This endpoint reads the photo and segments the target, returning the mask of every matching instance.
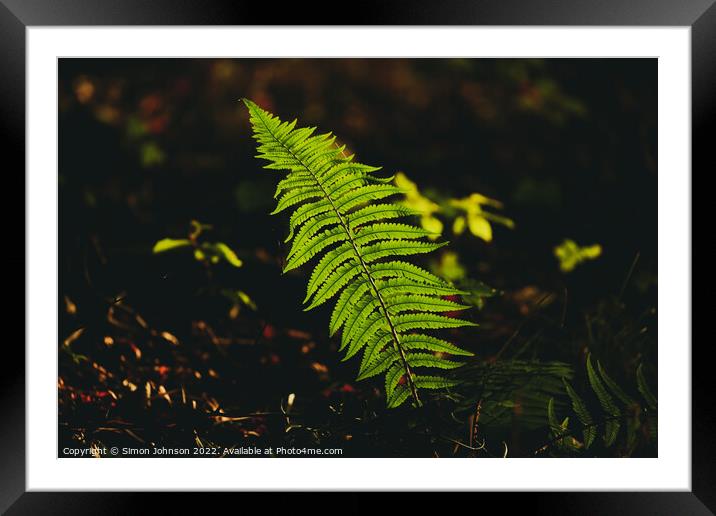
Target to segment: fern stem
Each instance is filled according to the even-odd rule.
[[[276,134],[266,122],[260,112],[258,117],[266,129],[285,150],[307,171],[318,186],[323,194],[329,202],[349,240],[353,248],[355,256],[369,282],[387,322],[390,329],[393,342],[395,348],[399,354],[401,361],[407,377],[407,382],[413,399],[417,407],[422,406],[413,378],[413,374],[408,362],[404,351],[400,343],[397,331],[391,318],[384,300],[361,254],[350,227],[344,219],[342,214],[325,188],[316,175],[292,149],[284,144],[276,135]]]

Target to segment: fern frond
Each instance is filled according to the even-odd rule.
[[[589,385],[598,402],[599,412],[595,412],[596,417],[592,417],[585,401],[581,398],[567,381],[563,379],[565,390],[572,403],[572,407],[582,426],[585,448],[589,447],[596,437],[597,427],[603,427],[604,431],[603,439],[605,448],[613,447],[617,441],[621,427],[625,423],[625,437],[620,445],[623,454],[630,455],[636,446],[640,434],[645,442],[656,441],[657,420],[656,415],[656,400],[649,390],[641,369],[637,368],[636,373],[637,387],[653,412],[648,411],[624,391],[606,372],[601,363],[597,360],[597,368],[593,364],[591,354],[588,354],[586,361],[586,371]],[[551,435],[555,434],[556,415],[549,403],[547,409]],[[648,432],[638,432],[645,422],[648,426]],[[616,401],[623,403],[623,409]],[[598,406],[591,404],[595,411]],[[563,433],[568,433],[566,426]],[[565,441],[561,444],[569,444]]]
[[[317,134],[314,127],[296,128],[296,121],[284,122],[245,98],[259,157],[267,161],[266,169],[288,171],[287,175],[278,182],[275,193],[277,204],[273,214],[291,211],[286,242],[292,242],[283,272],[290,271],[317,259],[307,285],[304,310],[311,310],[338,296],[329,324],[330,335],[342,330],[341,347],[347,359],[363,351],[359,380],[385,373],[386,402],[389,407],[397,407],[411,397],[420,406],[419,389],[436,389],[451,386],[456,382],[440,376],[439,372],[457,367],[462,364],[444,356],[468,356],[472,354],[448,342],[414,331],[474,326],[474,323],[443,315],[465,309],[466,305],[445,298],[463,293],[435,275],[397,257],[428,253],[446,244],[431,242],[434,234],[410,223],[396,220],[419,215],[415,210],[386,200],[404,191],[388,183],[391,179],[373,175],[381,169],[354,162],[336,142],[336,137],[330,133]],[[425,371],[429,374],[416,374],[415,370]]]

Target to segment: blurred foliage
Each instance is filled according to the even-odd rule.
[[[423,228],[436,234],[433,240],[443,233],[444,222],[437,216],[438,212],[443,218],[452,219],[452,231],[454,235],[461,235],[467,226],[471,234],[487,242],[491,242],[493,237],[492,227],[490,221],[500,224],[509,228],[514,228],[514,223],[511,219],[489,212],[483,208],[487,206],[498,209],[503,207],[500,202],[477,193],[472,193],[467,197],[459,199],[451,198],[441,198],[436,195],[438,203],[422,194],[415,183],[409,179],[403,172],[398,172],[395,177],[395,185],[405,191],[405,200],[403,204],[421,213],[420,221]]]
[[[440,206],[436,203],[421,194],[416,184],[408,179],[406,175],[402,172],[397,172],[394,182],[396,186],[405,191],[405,200],[403,204],[408,207],[421,213],[420,221],[423,228],[428,231],[435,234],[431,239],[436,239],[442,234],[443,228],[443,224],[441,220],[434,215],[440,210]]]
[[[155,243],[152,253],[156,254],[184,247],[191,247],[193,250],[194,257],[197,261],[207,264],[217,264],[222,260],[235,267],[241,267],[243,263],[229,246],[222,242],[213,242],[199,241],[201,234],[213,227],[191,220],[191,229],[187,239],[180,239],[164,238]]]
[[[602,253],[602,249],[601,245],[597,244],[586,246],[581,246],[570,239],[565,239],[563,242],[554,248],[554,254],[559,261],[559,265],[562,272],[571,272],[576,266],[585,261],[597,259]]]
[[[439,259],[430,261],[432,272],[441,277],[451,282],[458,282],[466,278],[467,274],[467,270],[461,262],[458,253],[448,250],[439,254]]]
[[[637,367],[651,386],[657,377],[656,334],[657,267],[657,67],[655,59],[61,59],[59,63],[59,364],[60,442],[98,447],[155,444],[182,446],[273,444],[344,447],[345,456],[500,456],[568,455],[573,453],[545,444],[550,428],[546,409],[552,396],[556,420],[583,442],[581,425],[560,377],[565,375],[596,421],[602,412],[584,365],[589,352],[630,397],[643,400],[633,389]],[[428,398],[424,412],[384,410],[381,392],[368,382],[353,383],[358,368],[336,359],[337,344],[324,329],[326,314],[298,310],[306,278],[300,270],[280,275],[286,253],[283,224],[269,217],[277,176],[255,166],[249,125],[236,99],[250,97],[277,114],[332,129],[367,162],[382,162],[387,175],[405,169],[428,208],[427,224],[439,222],[445,237],[463,231],[436,260],[422,264],[471,294],[463,298],[478,307],[476,338],[454,333],[450,339],[476,355],[464,369],[465,384]],[[189,258],[190,246],[153,255],[152,248],[161,237],[187,240],[186,220],[212,221],[216,227],[200,242],[225,242],[244,266],[232,267],[218,248],[219,264]],[[567,235],[599,244],[607,251],[596,260],[584,260],[567,275],[555,267],[554,245]],[[626,451],[624,430],[609,449],[601,438],[580,456],[621,456]],[[514,228],[483,216],[501,213],[488,199],[503,200]],[[641,440],[632,456],[656,456],[656,446]],[[485,223],[489,223],[493,240],[487,245]]]
[[[462,300],[481,310],[485,305],[486,299],[501,294],[498,290],[490,287],[481,281],[468,277],[466,268],[460,263],[460,259],[458,254],[450,250],[446,250],[439,254],[439,259],[430,261],[430,268],[432,272],[438,276],[443,278],[452,283],[459,289],[465,293],[461,295]]]

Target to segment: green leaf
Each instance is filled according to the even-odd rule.
[[[415,329],[429,329],[454,328],[468,326],[478,326],[474,323],[456,318],[428,313],[421,313],[417,314],[405,314],[394,317],[394,325],[397,331],[402,332]]]
[[[469,306],[458,303],[431,296],[421,295],[407,295],[403,293],[399,293],[386,299],[389,306],[389,314],[396,315],[410,311],[441,312],[449,312],[465,310]]]
[[[440,389],[452,387],[456,386],[459,382],[439,376],[415,376],[415,384],[418,388],[425,389]]]
[[[235,267],[240,267],[244,264],[237,256],[234,251],[225,244],[221,242],[214,243],[214,249],[230,264]]]
[[[362,280],[357,280],[350,284],[341,294],[334,308],[329,326],[330,335],[332,336],[343,326],[345,322],[356,310],[356,305],[361,299],[370,289],[370,283],[364,279]]]
[[[404,206],[395,204],[373,204],[349,214],[347,218],[349,222],[351,229],[354,230],[362,225],[377,221],[382,221],[390,219],[419,215],[420,212]]]
[[[658,405],[656,397],[654,396],[649,387],[644,376],[643,369],[643,363],[638,366],[636,374],[637,380],[637,386],[639,391],[642,395],[647,403],[647,404],[652,410],[656,410]]]
[[[423,269],[412,264],[402,261],[387,261],[369,265],[369,270],[373,277],[380,278],[391,277],[408,279],[415,282],[441,286],[449,286],[445,281]]]
[[[410,334],[403,337],[402,336],[401,343],[404,348],[410,350],[422,350],[466,356],[473,356],[474,354],[468,351],[462,349],[446,341],[438,339],[432,336],[416,334]]]
[[[554,406],[554,399],[552,396],[549,400],[547,409],[548,421],[551,430],[555,437],[562,435],[563,430],[561,425],[557,419]]]
[[[567,380],[563,379],[564,385],[569,397],[571,400],[573,409],[583,426],[584,446],[588,449],[593,442],[596,436],[596,428],[593,419],[581,397],[574,390]]]
[[[286,264],[283,270],[286,272],[296,268],[304,264],[326,248],[333,245],[341,242],[345,240],[345,235],[341,227],[330,229],[321,233],[304,245],[300,251],[293,255],[290,253]]]
[[[597,361],[597,368],[604,382],[613,394],[623,403],[627,406],[637,405],[636,401],[625,393],[619,386],[606,372],[599,361]]]
[[[400,379],[406,374],[401,364],[396,363],[391,367],[386,375],[385,384],[386,395],[389,405],[391,399]]]
[[[605,437],[604,435],[605,446],[609,447],[615,442],[620,426],[620,422],[621,412],[612,399],[594,368],[591,359],[591,353],[587,357],[587,372],[589,382],[599,401],[602,408],[607,415],[605,423]]]
[[[153,248],[153,253],[156,254],[183,247],[190,246],[191,244],[190,240],[186,239],[177,239],[165,238],[156,242]]]
[[[587,246],[580,246],[571,239],[565,239],[562,243],[554,248],[554,256],[558,259],[561,271],[566,273],[570,272],[576,268],[576,266],[588,260],[593,260],[599,257],[602,252],[602,247],[598,244]]]
[[[401,405],[410,397],[411,393],[410,389],[404,385],[400,385],[393,391],[387,401],[388,408],[396,408]]]

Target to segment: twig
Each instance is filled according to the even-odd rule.
[[[634,271],[638,261],[640,257],[640,252],[637,252],[624,281],[618,295],[617,300],[621,301],[623,295]]]
[[[448,437],[442,436],[441,437],[441,438],[453,443],[464,448],[475,451],[480,451],[485,449],[486,444],[484,440],[480,447],[475,448],[477,447],[470,446],[457,440]]]

